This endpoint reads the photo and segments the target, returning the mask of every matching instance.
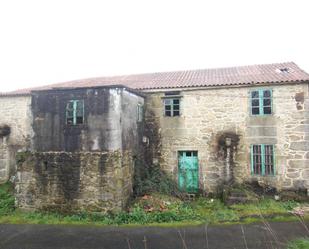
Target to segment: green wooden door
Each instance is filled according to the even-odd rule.
[[[178,176],[178,180],[179,188],[189,193],[194,193],[198,191],[199,180],[198,175],[198,162],[197,151],[180,151],[179,154]]]

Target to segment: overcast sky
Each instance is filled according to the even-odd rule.
[[[90,77],[166,71],[220,67],[293,61],[309,73],[309,21],[308,16],[309,0],[200,0],[177,1],[167,0],[113,0],[109,1],[99,0],[0,0],[0,91],[4,91]]]

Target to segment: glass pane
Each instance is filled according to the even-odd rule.
[[[259,98],[259,92],[257,91],[252,91],[251,94],[251,98]]]
[[[265,175],[272,175],[274,174],[274,170],[273,153],[273,145],[265,145]]]
[[[264,114],[271,114],[271,107],[264,107]]]
[[[171,99],[165,99],[164,101],[165,105],[171,105],[172,104]]]
[[[259,109],[260,108],[254,108],[256,107],[252,108],[252,115],[259,115],[260,114]]]
[[[83,117],[77,117],[76,120],[76,124],[83,124]]]
[[[171,111],[167,111],[166,109],[165,114],[165,116],[171,116]]]
[[[186,156],[189,157],[191,157],[191,152],[186,152]]]
[[[173,114],[173,116],[179,116],[180,115],[179,111],[174,111]]]
[[[197,151],[194,151],[193,154],[194,157],[197,157]]]
[[[74,107],[73,106],[73,102],[71,101],[67,103],[66,110],[71,111],[72,109],[72,112]]]
[[[166,105],[165,108],[165,110],[171,110],[171,106],[170,105]]]
[[[252,106],[259,106],[259,99],[253,99],[252,102]]]
[[[179,99],[173,99],[173,104],[179,104]]]
[[[256,154],[261,154],[261,145],[253,145],[253,153]]]
[[[262,162],[261,149],[261,145],[253,145],[253,153],[252,158],[253,163],[252,167],[253,165],[253,173],[256,174],[261,174],[262,172]]]
[[[263,101],[263,105],[266,106],[270,106],[271,104],[271,99],[264,99]]]
[[[173,108],[175,110],[179,110],[179,105],[174,105]]]
[[[68,118],[72,117],[73,119],[73,110],[68,110],[66,113],[67,118]]]
[[[79,108],[81,109],[77,109],[76,114],[77,117],[83,117],[83,108]]]
[[[269,90],[264,90],[263,95],[265,97],[271,97],[271,91]]]

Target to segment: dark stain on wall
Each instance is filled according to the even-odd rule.
[[[86,150],[87,151],[92,151],[93,137],[98,136],[99,145],[99,150],[106,150],[107,141],[109,140],[109,130],[110,128],[107,121],[109,113],[109,106],[110,96],[108,88],[101,88],[99,89],[84,89],[58,90],[34,92],[32,96],[32,108],[34,120],[33,125],[33,129],[35,134],[34,139],[34,149],[37,151],[69,151],[69,152]],[[84,120],[83,124],[73,125],[66,124],[66,109],[67,103],[71,100],[84,100]],[[94,127],[90,124],[88,122],[90,115],[93,119],[97,119],[106,122]]]
[[[217,154],[217,158],[223,159],[226,158],[226,152],[227,146],[229,146],[231,148],[232,152],[236,152],[237,151],[237,147],[239,143],[240,139],[240,135],[237,134],[233,132],[223,132],[218,134],[217,135],[216,139],[217,143],[217,148],[216,150]],[[232,144],[228,145],[227,144],[227,139],[230,139],[230,143]]]
[[[216,139],[217,146],[216,147],[216,154],[215,158],[220,161],[224,164],[224,169],[225,179],[226,183],[232,183],[234,180],[234,169],[237,164],[236,158],[237,154],[237,150],[240,139],[240,135],[230,131],[224,131],[221,133],[217,134]],[[226,165],[228,164],[229,166]]]
[[[299,92],[301,93],[296,93],[295,96],[296,106],[297,110],[301,110],[303,109],[304,99],[304,92]]]
[[[7,125],[1,125],[0,128],[0,137],[4,137],[9,135],[11,132],[11,128]]]
[[[33,92],[32,97],[33,126],[34,134],[33,142],[35,151],[64,151],[68,152],[89,151],[106,151],[118,149],[137,151],[141,141],[142,127],[142,121],[138,125],[137,118],[137,106],[141,99],[140,97],[128,92],[123,88],[119,88],[99,87],[100,88],[66,89]],[[66,118],[66,109],[67,103],[71,100],[84,100],[84,120],[83,124],[72,125],[67,123]]]
[[[145,161],[146,165],[151,166],[153,163],[154,159],[160,160],[161,156],[161,152],[160,154],[161,148],[161,136],[159,130],[159,122],[155,114],[152,110],[148,110],[147,112],[147,116],[145,118],[145,135],[148,140],[146,143],[145,154]]]
[[[80,155],[77,153],[72,154],[62,153],[51,153],[47,154],[41,153],[36,153],[35,162],[35,166],[34,170],[37,175],[37,187],[40,191],[40,194],[44,196],[55,197],[59,197],[64,198],[65,202],[69,202],[77,198],[79,193],[80,175]]]

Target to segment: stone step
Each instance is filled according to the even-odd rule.
[[[250,201],[247,197],[241,197],[233,196],[229,196],[226,200],[226,204],[229,205],[237,204],[242,203],[246,203]]]

